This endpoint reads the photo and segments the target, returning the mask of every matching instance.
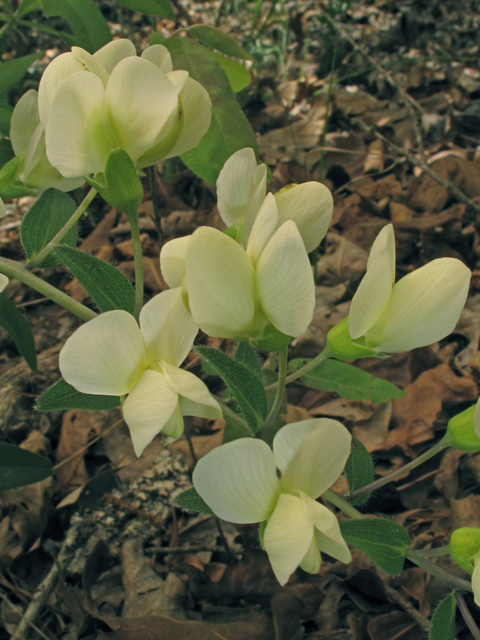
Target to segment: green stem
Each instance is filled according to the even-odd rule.
[[[4,258],[0,258],[0,272],[8,276],[19,280],[66,309],[81,319],[86,322],[95,318],[97,314],[82,304],[74,300],[64,293],[33,274],[21,264],[15,261]]]
[[[314,358],[305,365],[296,371],[288,375],[285,380],[285,384],[289,384],[289,383],[294,381],[301,377],[313,369],[318,365],[329,359],[331,354],[327,347],[318,355],[318,356]],[[270,385],[265,388],[265,391],[269,391],[276,388],[278,384],[278,381]]]
[[[135,278],[135,303],[134,316],[138,321],[143,304],[144,287],[143,278],[143,260],[139,224],[138,215],[128,217],[130,224],[133,248],[134,252]]]
[[[474,640],[480,640],[480,631],[469,610],[461,593],[455,592],[456,601],[462,616],[467,626],[471,633]]]
[[[261,428],[257,432],[255,437],[260,438],[264,437],[276,419],[280,410],[285,391],[286,381],[286,376],[288,357],[288,344],[278,352],[279,360],[279,369],[276,393],[274,401],[269,414]]]
[[[32,269],[40,264],[51,252],[54,247],[59,244],[63,238],[70,230],[85,211],[97,193],[96,189],[91,188],[81,203],[69,219],[46,246],[31,260],[26,265],[26,269]]]
[[[254,435],[252,431],[245,421],[236,413],[219,397],[215,396],[216,400],[220,406],[225,419],[233,423],[236,428],[243,433],[244,433],[245,437],[253,437]]]
[[[384,477],[382,477],[363,487],[353,492],[347,497],[351,500],[367,494],[391,482],[404,475],[436,455],[448,446],[448,445],[444,437],[440,441],[415,459]]]
[[[468,591],[472,591],[471,583],[452,574],[443,568],[436,565],[427,558],[422,557],[418,554],[418,550],[407,550],[406,557],[414,563],[439,579],[453,587]],[[363,519],[366,517],[341,496],[331,489],[329,489],[322,494],[322,496],[353,519]]]
[[[409,549],[409,557],[427,558],[438,557],[445,555],[450,555],[450,545],[446,545],[436,548],[428,549]]]

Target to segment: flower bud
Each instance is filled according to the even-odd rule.
[[[451,446],[463,451],[476,451],[480,450],[480,438],[476,433],[474,426],[475,414],[478,413],[479,401],[477,404],[472,406],[450,419],[444,439],[447,446]]]

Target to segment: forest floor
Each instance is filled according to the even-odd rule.
[[[288,386],[286,421],[325,416],[340,419],[374,456],[377,475],[385,475],[411,460],[440,439],[450,418],[477,401],[480,378],[480,80],[479,53],[480,1],[384,0],[339,5],[328,20],[320,2],[260,3],[257,16],[251,2],[209,2],[184,2],[176,24],[165,20],[154,26],[166,36],[187,22],[216,24],[239,39],[255,58],[252,83],[238,97],[258,138],[261,159],[271,168],[270,190],[274,192],[294,181],[321,180],[334,192],[334,219],[316,261],[317,304],[311,328],[292,343],[291,357],[313,357],[323,349],[327,331],[346,316],[352,296],[364,273],[370,246],[383,225],[394,224],[397,244],[397,279],[436,257],[460,257],[473,272],[470,295],[455,332],[438,344],[382,359],[359,360],[355,365],[402,388],[406,395],[379,405],[294,383]],[[0,493],[0,640],[10,638],[69,531],[68,559],[59,564],[60,584],[33,622],[30,638],[73,640],[214,640],[295,640],[319,638],[338,640],[424,640],[430,614],[449,588],[408,561],[399,577],[388,576],[358,551],[349,566],[325,559],[317,576],[298,570],[285,588],[278,586],[253,526],[222,525],[228,554],[213,517],[189,514],[171,505],[176,492],[191,486],[192,455],[184,438],[170,445],[160,434],[137,461],[126,428],[117,410],[40,413],[34,407],[36,398],[59,378],[58,352],[79,321],[14,279],[6,293],[24,311],[34,329],[38,358],[38,370],[32,374],[5,333],[0,334],[0,407],[2,440],[51,456],[56,465],[55,479]],[[448,449],[404,477],[378,490],[360,510],[390,518],[407,528],[417,549],[446,545],[453,528],[480,525],[480,454]],[[185,235],[204,223],[221,229],[214,188],[198,179],[177,159],[158,165],[155,186],[161,213],[161,229],[153,221],[152,185],[147,183],[140,221],[147,299],[167,288],[159,269],[159,254],[163,241]],[[79,248],[115,265],[133,278],[133,251],[126,217],[96,201],[82,221]],[[8,206],[8,215],[0,222],[0,251],[3,257],[23,260],[18,226],[34,199],[26,197]],[[100,3],[115,35],[132,36],[140,48],[153,32],[149,18],[126,10],[118,17],[109,1]],[[224,423],[190,418],[187,425],[197,459],[221,443]],[[43,69],[62,43],[41,36],[17,54],[46,49],[19,92],[35,86]],[[62,268],[40,270],[41,276],[84,304],[92,304],[85,289]],[[192,351],[185,365],[218,391],[219,379],[202,371],[199,355]],[[200,335],[199,342],[231,351],[234,344]],[[466,577],[446,556],[436,562]],[[459,640],[472,637],[459,617]],[[348,487],[342,477],[334,487],[343,493]],[[467,597],[473,615],[480,623],[480,612]]]

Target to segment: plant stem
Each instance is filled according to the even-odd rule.
[[[288,357],[288,344],[278,352],[279,360],[279,369],[276,393],[274,401],[269,414],[261,428],[257,432],[255,438],[263,438],[276,419],[280,410],[285,391],[286,381],[286,376]]]
[[[70,230],[85,211],[97,193],[96,189],[92,187],[78,207],[67,222],[63,226],[46,246],[31,260],[26,265],[26,269],[32,269],[41,263],[51,252],[55,245],[59,245],[63,238]]]
[[[220,406],[225,419],[231,421],[234,425],[237,428],[247,437],[253,437],[254,434],[250,428],[244,420],[236,413],[219,397],[215,396],[216,400]]]
[[[143,260],[141,242],[138,215],[128,217],[130,224],[133,248],[134,252],[135,278],[135,302],[134,317],[138,320],[143,304],[144,285],[143,284]]]
[[[439,579],[453,587],[468,591],[472,591],[471,583],[452,574],[443,568],[436,565],[427,558],[419,557],[418,550],[407,550],[406,557],[414,563]],[[322,496],[353,519],[363,519],[366,517],[341,496],[331,489],[329,489],[322,494]]]
[[[22,265],[15,261],[4,258],[0,258],[0,272],[8,276],[19,280],[32,288],[86,322],[96,317],[96,313],[59,290],[33,274]]]
[[[455,596],[459,609],[464,620],[474,639],[475,640],[480,640],[480,631],[471,614],[466,604],[462,594],[459,592],[455,592]]]
[[[439,557],[445,555],[450,555],[450,545],[443,546],[431,549],[409,549],[409,557],[414,558],[412,557],[424,558]]]
[[[321,353],[310,361],[305,365],[296,371],[288,375],[285,380],[285,384],[289,384],[289,383],[294,381],[301,377],[313,369],[319,364],[323,363],[325,361],[330,357],[330,353],[327,346]],[[269,391],[276,388],[278,384],[278,380],[277,382],[273,383],[265,388],[265,391]]]
[[[440,441],[415,459],[384,477],[382,477],[363,487],[353,492],[347,497],[351,500],[367,494],[391,482],[404,475],[431,458],[436,455],[449,445],[443,437]]]

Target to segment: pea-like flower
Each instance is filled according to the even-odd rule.
[[[199,461],[193,474],[193,484],[198,493],[217,516],[227,521],[240,524],[266,523],[263,533],[263,546],[267,553],[277,579],[283,586],[298,566],[310,573],[317,573],[321,563],[320,551],[344,562],[349,562],[352,556],[341,534],[337,518],[328,508],[316,502],[316,498],[332,485],[342,472],[351,450],[351,436],[345,427],[335,420],[325,419],[312,419],[286,425],[276,435],[273,442],[273,452],[265,442],[251,438],[240,439],[213,450]]]
[[[462,527],[454,531],[451,536],[450,543],[450,553],[452,558],[457,564],[471,575],[472,587],[475,603],[480,607],[480,528],[470,527]]]
[[[7,285],[9,281],[9,278],[5,275],[1,273],[0,274],[0,292],[4,290]]]
[[[238,225],[238,239],[245,247],[257,215],[265,199],[266,189],[267,167],[263,164],[258,165],[252,148],[244,148],[234,153],[226,162],[219,175],[217,182],[218,212],[227,227]],[[329,189],[321,183],[312,181],[302,184],[290,184],[274,195],[278,211],[278,227],[288,220],[295,222],[308,253],[314,250],[325,236],[331,221],[333,212],[333,200]]]
[[[140,314],[140,328],[132,315],[120,309],[106,312],[82,326],[69,338],[60,353],[60,370],[65,380],[77,390],[85,394],[120,396],[128,395],[123,403],[123,415],[130,431],[137,457],[160,431],[170,436],[179,437],[183,432],[183,416],[192,415],[212,419],[222,418],[222,413],[218,404],[202,381],[191,373],[179,368],[191,348],[198,330],[181,299],[181,293],[179,289],[163,292],[156,296],[145,305]]]
[[[391,353],[405,351],[432,344],[446,337],[455,327],[467,298],[471,272],[460,260],[453,258],[439,258],[408,274],[395,284],[395,243],[393,226],[389,224],[384,227],[373,244],[367,264],[367,271],[352,300],[348,318],[349,332],[352,339],[363,338],[364,345],[379,352]]]
[[[46,132],[46,152],[51,163],[63,176],[71,178],[103,171],[108,154],[114,149],[121,147],[128,153],[139,169],[152,165],[160,160],[181,154],[195,147],[209,128],[211,117],[211,102],[206,90],[183,70],[174,71],[169,51],[162,45],[149,46],[138,58],[133,43],[128,40],[114,40],[92,55],[78,47],[54,59],[44,72],[39,87],[39,118]]]

